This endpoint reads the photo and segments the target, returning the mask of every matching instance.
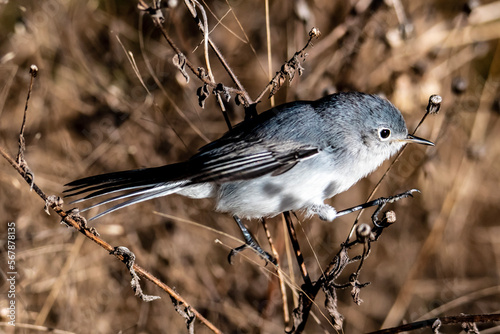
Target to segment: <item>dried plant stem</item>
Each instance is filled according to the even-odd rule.
[[[32,74],[30,80],[27,97],[26,99],[25,106],[23,114],[23,118],[21,127],[19,135],[18,145],[19,145],[18,153],[16,159],[17,163],[20,164],[24,161],[25,142],[24,133],[26,125],[27,113],[29,100],[30,98],[34,80],[35,75]]]
[[[243,86],[238,78],[231,68],[222,54],[219,49],[210,38],[207,33],[206,39],[207,39],[210,46],[215,53],[215,54],[226,71],[231,79],[234,83],[238,89],[240,93],[242,93],[244,97],[248,104],[252,104],[253,103],[252,99],[246,90]],[[207,31],[208,29],[208,24],[207,26]],[[206,14],[205,14],[205,18],[206,18]]]
[[[360,283],[358,279],[365,260],[370,255],[371,243],[377,241],[384,230],[396,221],[394,212],[390,211],[386,212],[380,220],[378,216],[380,212],[386,204],[411,196],[411,191],[389,198],[383,199],[379,199],[376,210],[372,215],[373,228],[365,224],[361,224],[356,230],[356,237],[351,241],[349,238],[345,243],[341,244],[341,248],[321,275],[316,281],[312,282],[308,276],[307,271],[303,271],[303,275],[305,283],[300,291],[299,301],[298,306],[293,310],[294,320],[294,327],[291,333],[301,333],[305,327],[317,294],[322,289],[325,293],[326,300],[325,305],[333,321],[332,327],[338,330],[342,330],[343,316],[338,312],[337,305],[336,289],[342,289],[351,288],[351,295],[355,304],[360,304],[362,301],[359,295],[362,288],[370,283]],[[351,274],[348,282],[344,284],[339,284],[335,282],[346,267],[347,265],[356,261],[360,261],[356,271]],[[354,257],[349,256],[349,250],[357,245],[362,245],[363,249],[362,254]],[[302,270],[300,251],[296,252],[296,257]],[[289,225],[291,225],[290,214],[284,213],[285,219],[290,221]],[[293,232],[289,233],[292,240]]]
[[[182,54],[182,51],[180,50],[169,36],[166,31],[161,24],[158,19],[154,18],[153,17],[153,21],[154,21],[157,28],[159,28],[164,38],[170,46],[174,51],[174,52],[178,54]],[[186,64],[193,74],[195,74],[200,80],[206,84],[212,84],[212,82],[202,75],[200,71],[186,58]]]
[[[312,284],[309,274],[305,265],[303,255],[300,249],[300,245],[299,245],[295,229],[292,222],[290,212],[287,211],[283,213],[285,220],[287,224],[288,231],[291,241],[296,257],[303,279],[305,284],[309,286]]]
[[[185,0],[185,4],[188,8],[194,18],[197,19],[197,14],[195,6],[199,8],[202,14],[203,20],[197,20],[200,31],[205,35],[203,40],[204,44],[204,53],[205,61],[207,68],[208,75],[213,83],[215,82],[212,71],[209,57],[208,48],[209,36],[208,21],[205,10],[198,1],[194,0]]]
[[[453,324],[476,323],[481,323],[496,322],[500,321],[500,314],[487,314],[471,315],[461,314],[463,315],[451,316],[439,317],[411,323],[391,328],[379,330],[367,334],[392,334],[404,332],[424,328],[433,328],[437,327],[436,324],[440,324],[437,326]]]
[[[267,50],[268,72],[268,78],[271,83],[272,80],[272,63],[271,38],[270,25],[269,4],[269,0],[265,0],[265,10],[266,28]],[[274,100],[274,96],[271,96],[270,101],[272,108],[275,104]]]
[[[150,61],[144,50],[144,41],[143,34],[139,32],[139,41],[142,54],[146,67],[149,73],[166,98],[180,117],[191,127],[195,133],[207,143],[211,141],[202,132],[186,115],[176,103],[172,97],[168,93],[154,72]],[[138,79],[149,96],[151,96],[153,100],[153,106],[156,112],[161,110],[153,95],[145,84],[138,68],[133,58],[131,53],[126,50],[118,35],[116,37],[119,43],[127,57]],[[185,142],[184,142],[174,126],[169,126],[172,130],[181,141],[186,148],[188,148]],[[143,16],[140,16],[139,21],[139,26],[142,26]]]
[[[156,16],[152,16],[152,19],[155,25],[160,31],[162,35],[169,45],[174,51],[177,54],[183,54],[183,53],[172,40],[163,26],[160,18]],[[185,58],[185,64],[195,76],[205,84],[209,85],[212,89],[216,87],[216,83],[211,80],[200,70],[193,65],[189,59]],[[240,95],[247,96],[248,94],[242,89],[235,89],[227,86],[228,91]],[[144,9],[144,8],[151,9],[143,0],[139,0],[141,7],[139,8]],[[208,42],[212,48],[215,47],[209,38]],[[217,49],[216,53],[219,58],[222,57]],[[229,68],[227,64],[224,59],[223,66]],[[230,73],[231,78],[237,79],[233,72],[232,76]],[[238,86],[241,87],[241,84]]]
[[[287,295],[286,294],[286,288],[282,270],[280,268],[280,261],[279,254],[274,245],[271,234],[265,219],[263,219],[262,224],[271,249],[271,252],[276,261],[277,266],[275,266],[276,274],[278,281],[280,289],[282,300],[283,312],[284,322],[286,326],[290,323]]]

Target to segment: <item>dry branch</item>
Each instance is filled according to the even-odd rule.
[[[485,323],[496,322],[500,322],[500,314],[489,314],[467,315],[464,314],[455,316],[448,316],[433,318],[425,320],[402,325],[400,326],[384,329],[368,333],[369,334],[392,334],[399,333],[407,331],[411,331],[424,328],[429,328],[434,329],[438,328],[443,325],[459,324],[469,326],[469,324]]]

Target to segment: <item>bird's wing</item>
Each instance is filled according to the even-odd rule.
[[[318,147],[302,145],[293,142],[281,143],[274,145],[265,144],[261,142],[239,142],[237,145],[231,144],[218,147],[213,147],[207,151],[203,151],[196,155],[187,162],[191,171],[189,180],[193,183],[214,182],[218,183],[256,178],[265,174],[278,175],[283,173],[294,167],[298,162],[310,158],[319,153]]]

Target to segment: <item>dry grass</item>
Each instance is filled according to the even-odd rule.
[[[359,278],[373,283],[362,291],[363,304],[355,306],[347,290],[339,295],[339,310],[345,317],[345,333],[357,333],[442,314],[499,312],[500,306],[500,208],[500,124],[499,120],[500,48],[499,1],[480,5],[468,17],[456,1],[404,1],[402,9],[414,27],[406,41],[400,38],[398,14],[382,2],[372,11],[353,16],[350,8],[333,1],[309,1],[310,16],[307,22],[300,21],[290,1],[270,1],[270,21],[273,71],[305,44],[308,30],[314,25],[324,33],[309,52],[304,75],[279,91],[275,98],[277,104],[297,99],[314,99],[334,90],[355,90],[384,94],[404,112],[410,130],[419,122],[430,94],[437,93],[445,99],[440,114],[427,120],[417,134],[436,142],[436,148],[410,147],[376,195],[390,195],[416,186],[423,193],[392,206],[399,218],[376,245]],[[146,15],[142,17],[133,1],[42,1],[11,1],[0,6],[0,145],[14,153],[29,81],[28,69],[33,62],[41,69],[31,97],[26,134],[28,162],[39,186],[49,194],[61,194],[65,183],[83,176],[111,171],[161,165],[186,159],[208,140],[217,139],[227,128],[212,95],[203,111],[197,104],[196,90],[201,84],[193,75],[187,84],[171,60],[174,54]],[[170,299],[154,286],[143,281],[145,293],[162,295],[162,300],[145,303],[136,298],[129,286],[130,276],[123,265],[43,211],[43,205],[7,163],[2,161],[0,179],[1,250],[6,250],[4,233],[7,222],[16,222],[17,296],[17,324],[37,324],[74,332],[174,333],[186,331],[184,323],[173,309]],[[229,216],[212,212],[212,202],[171,196],[124,209],[99,220],[94,225],[106,241],[132,249],[139,263],[176,290],[225,333],[280,333],[284,329],[278,285],[259,259],[255,263],[239,258],[232,267],[226,260],[229,249],[239,243],[201,227],[205,225],[240,238],[237,228]],[[212,37],[251,96],[256,97],[268,81],[264,2],[236,1],[215,1],[207,4],[221,24],[208,12]],[[304,222],[298,236],[313,278],[321,272],[312,252],[325,267],[347,235],[354,218],[352,214],[328,224],[315,218]],[[204,66],[202,36],[182,3],[166,13],[165,28],[195,66]],[[339,209],[362,203],[383,172],[382,168],[331,202]],[[289,272],[281,217],[269,221],[285,272]],[[321,324],[310,319],[307,332],[334,331],[320,313],[321,308],[314,311]],[[151,97],[140,83],[118,39],[133,56]],[[243,119],[243,108],[235,106],[234,99],[226,106],[233,124]],[[215,79],[232,85],[221,65],[211,58]],[[460,95],[452,92],[454,78],[461,78],[468,83]],[[153,210],[201,224],[197,225],[152,214]],[[248,224],[265,246],[262,230],[255,221]],[[261,112],[271,105],[267,99],[257,106]],[[6,258],[2,252],[0,269],[5,273]],[[300,285],[295,260],[291,264]],[[196,333],[208,332],[197,323]],[[154,75],[161,83],[161,89],[155,84]],[[313,248],[307,248],[306,235]],[[0,308],[8,306],[2,298]]]

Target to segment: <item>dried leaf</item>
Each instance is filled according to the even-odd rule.
[[[197,89],[198,101],[201,108],[204,108],[205,104],[205,100],[207,99],[210,94],[209,89],[207,84],[204,84],[204,85],[200,87]]]
[[[328,284],[322,286],[325,296],[325,307],[329,314],[332,318],[334,322],[334,327],[337,331],[341,332],[343,327],[343,323],[344,317],[339,313],[337,305],[337,298],[336,294],[335,289],[332,285]]]
[[[177,53],[179,54],[174,55],[173,60],[172,58],[173,63],[180,71],[186,80],[187,83],[189,83],[189,77],[185,69],[186,61],[186,57],[181,53]]]
[[[121,246],[114,248],[109,254],[115,255],[119,255],[123,256],[125,263],[129,272],[132,277],[131,286],[134,291],[136,296],[137,296],[147,303],[160,298],[159,296],[149,295],[144,294],[141,287],[139,281],[141,280],[133,268],[136,257],[135,254],[125,247]]]
[[[280,72],[278,76],[273,80],[269,97],[271,97],[277,93],[277,92],[281,87],[285,81],[286,78],[282,71]]]
[[[354,302],[358,305],[360,305],[363,301],[360,297],[360,290],[370,284],[370,282],[365,283],[361,283],[357,280],[357,276],[356,273],[352,273],[350,277],[350,283],[352,287],[351,291],[351,295],[353,299]]]

